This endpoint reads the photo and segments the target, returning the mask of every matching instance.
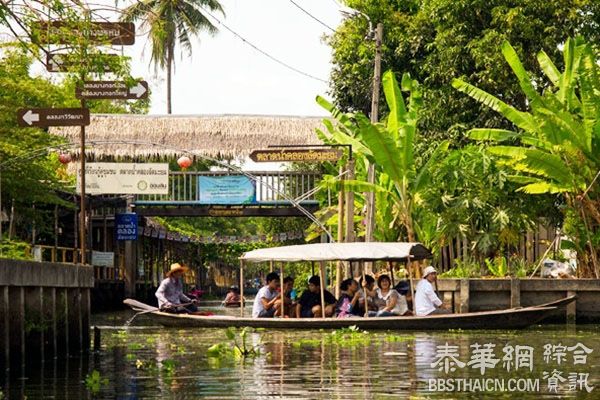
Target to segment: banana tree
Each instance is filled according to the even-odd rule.
[[[538,53],[537,60],[548,81],[547,87],[540,93],[532,78],[523,66],[514,48],[507,42],[502,43],[502,52],[528,100],[529,111],[521,111],[505,103],[500,99],[459,79],[453,80],[453,87],[498,112],[514,124],[515,130],[489,129],[472,129],[469,134],[472,139],[491,141],[497,143],[488,148],[489,152],[498,156],[503,165],[511,171],[511,179],[521,185],[517,190],[532,194],[555,193],[563,195],[569,208],[565,225],[572,228],[570,233],[579,245],[580,275],[600,277],[598,246],[600,242],[600,206],[598,185],[593,185],[600,173],[600,69],[592,47],[581,38],[569,38],[564,47],[564,69],[561,73],[544,51]]]
[[[443,142],[438,145],[427,162],[418,164],[414,152],[417,133],[418,110],[422,104],[421,90],[417,81],[404,74],[400,86],[391,70],[383,74],[382,82],[389,113],[386,119],[380,123],[373,123],[362,113],[343,113],[322,97],[317,97],[317,102],[330,112],[336,123],[329,120],[323,120],[327,131],[317,131],[320,137],[325,143],[352,144],[358,162],[366,163],[367,161],[376,165],[377,178],[375,184],[368,184],[365,173],[357,174],[357,179],[344,181],[344,189],[357,191],[357,200],[362,201],[359,192],[373,190],[376,195],[376,238],[380,240],[402,240],[415,241],[433,237],[424,233],[432,231],[431,218],[419,219],[425,212],[420,194],[427,188],[431,178],[430,169],[442,156],[448,148],[448,142]],[[402,92],[408,92],[408,105],[404,100]],[[362,164],[358,170],[365,172],[366,168]],[[424,223],[430,224],[428,229]]]

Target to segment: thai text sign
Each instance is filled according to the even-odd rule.
[[[17,122],[20,127],[38,127],[61,126],[85,126],[90,124],[90,114],[89,109],[85,108],[35,108],[25,109],[26,108],[17,110]]]
[[[137,213],[123,213],[119,214],[115,214],[115,231],[117,240],[136,240],[138,231],[137,217]]]
[[[114,266],[114,252],[108,252],[92,251],[91,263],[95,266],[112,267]],[[136,226],[137,229],[137,223]]]
[[[312,162],[335,161],[339,160],[342,155],[342,151],[338,149],[269,149],[267,150],[256,150],[251,153],[249,157],[255,162]]]
[[[214,204],[223,205],[246,204],[251,204],[256,202],[256,194],[255,183],[246,176],[241,175],[239,176],[199,176],[198,185],[198,199],[200,204]]]
[[[79,35],[88,39],[93,42],[101,44],[105,43],[113,45],[133,45],[135,41],[135,23],[111,22],[98,22],[84,23],[57,21],[43,21],[38,24],[40,30],[41,42],[51,44],[70,44],[73,40],[75,35]]]
[[[169,178],[169,169],[168,164],[164,163],[86,163],[86,193],[93,194],[168,194]],[[80,194],[80,172],[77,173],[78,180],[77,185],[78,191]]]
[[[88,81],[76,87],[76,98],[81,99],[144,99],[148,97],[148,83],[145,81],[139,81],[129,87],[126,82],[116,81]]]
[[[76,57],[73,55],[65,53],[53,53],[51,54],[47,54],[46,61],[46,68],[48,72],[68,72],[72,69],[81,65],[81,61],[78,61]],[[89,56],[92,62],[99,65],[98,70],[105,72],[112,72],[111,70],[116,59],[121,56],[115,54],[93,54]]]

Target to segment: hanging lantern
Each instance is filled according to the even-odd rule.
[[[180,167],[182,170],[186,170],[188,168],[192,165],[192,160],[187,156],[181,156],[177,161],[177,163]]]
[[[71,162],[72,160],[72,158],[70,154],[68,153],[60,153],[58,157],[60,163],[63,164],[67,164]]]

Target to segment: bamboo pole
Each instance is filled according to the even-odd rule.
[[[240,260],[240,316],[243,317],[244,315],[244,288],[243,267],[243,260]]]
[[[411,261],[407,261],[407,264],[409,276],[410,285],[412,300],[413,309],[413,313],[416,315],[415,299],[415,287],[413,283],[413,265]]]
[[[325,281],[324,283],[325,262],[321,260],[320,265],[320,287],[321,307],[321,318],[325,318],[325,304],[324,287]]]
[[[280,265],[280,290],[281,298],[280,313],[280,317],[282,317],[283,319],[284,313],[284,300],[285,296],[284,291],[284,286],[283,267],[283,262],[281,262]]]
[[[338,193],[338,216],[337,239],[338,243],[344,242],[344,205],[345,201],[343,181],[345,176],[344,174],[345,170],[345,166],[340,166],[340,189]],[[337,299],[340,295],[340,291],[339,287],[341,282],[343,263],[342,261],[337,261],[336,270],[336,283],[335,294]]]
[[[366,287],[363,287],[364,302],[364,306],[365,310],[364,313],[364,317],[368,317],[368,299]],[[364,284],[366,284],[366,279],[364,262],[361,262],[362,278],[363,285]]]

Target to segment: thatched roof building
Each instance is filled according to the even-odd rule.
[[[86,141],[103,143],[89,147],[89,155],[95,159],[112,158],[164,157],[178,155],[183,150],[196,152],[206,156],[232,158],[247,156],[253,149],[263,149],[270,145],[303,145],[320,143],[315,132],[315,128],[323,128],[322,117],[222,115],[180,116],[127,115],[116,114],[93,114],[91,118],[91,124],[86,127]],[[73,143],[79,143],[80,127],[59,127],[51,129],[51,133],[66,137]]]

